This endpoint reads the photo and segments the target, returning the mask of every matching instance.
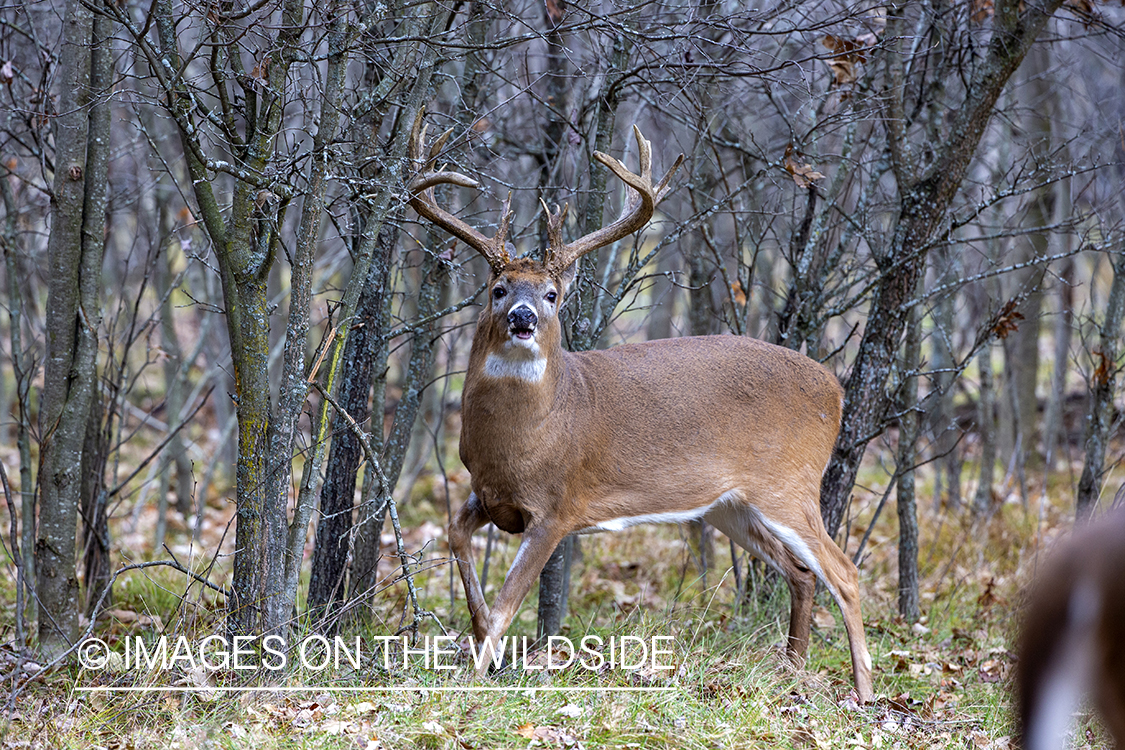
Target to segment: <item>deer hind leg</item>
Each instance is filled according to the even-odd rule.
[[[784,577],[789,587],[791,598],[790,626],[787,647],[787,655],[798,666],[803,664],[810,637],[811,615],[815,590],[816,575],[800,558],[792,553],[778,536],[771,533],[760,512],[742,502],[741,497],[730,493],[716,504],[706,517],[707,521],[724,533],[747,551],[764,561]]]
[[[484,597],[482,587],[477,575],[471,541],[474,532],[489,522],[489,518],[475,493],[471,493],[468,499],[453,518],[449,528],[449,542],[451,554],[456,560],[466,594],[475,637],[478,642],[482,640],[486,632],[490,612]]]
[[[791,598],[791,612],[787,651],[789,657],[796,666],[803,666],[809,643],[813,602],[816,586],[816,575],[791,555],[787,555],[788,559],[780,568],[789,586]]]
[[[788,653],[795,662],[801,663],[807,650],[816,577],[823,580],[841,609],[848,635],[857,695],[863,703],[872,700],[871,660],[867,650],[859,604],[858,574],[853,564],[826,534],[819,516],[813,511],[797,530],[767,516],[759,509],[732,496],[727,502],[718,504],[706,518],[740,545],[778,570],[787,579],[791,594],[791,614]],[[818,504],[810,506],[818,511]]]
[[[830,539],[821,522],[814,530],[820,534],[818,549],[824,580],[842,612],[847,632],[852,659],[856,690],[861,702],[870,702],[873,698],[872,665],[866,642],[860,606],[860,595],[857,570],[850,558]]]

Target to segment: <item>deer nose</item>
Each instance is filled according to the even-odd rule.
[[[527,329],[533,329],[537,323],[537,315],[529,306],[521,305],[510,310],[508,317],[509,325],[514,328]]]

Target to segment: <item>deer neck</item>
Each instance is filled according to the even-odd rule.
[[[565,382],[566,374],[565,357],[569,355],[560,346],[544,347],[537,351],[499,346],[479,346],[474,342],[465,384],[465,398],[469,406],[476,406],[471,402],[487,400],[489,413],[502,409],[514,417],[522,415],[529,421],[542,422],[554,406],[557,395]]]
[[[558,442],[569,438],[566,433],[569,412],[564,406],[570,399],[576,369],[568,363],[574,355],[563,350],[557,338],[549,335],[541,337],[537,348],[504,346],[506,336],[489,336],[478,329],[473,345],[462,399],[462,447],[473,457],[487,465],[497,460],[500,465],[514,469],[526,470],[525,462],[540,459],[558,450]]]

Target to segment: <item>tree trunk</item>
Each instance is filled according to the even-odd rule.
[[[109,437],[103,430],[103,411],[99,389],[95,384],[89,419],[87,423],[82,460],[82,479],[81,504],[85,597],[86,601],[85,612],[89,619],[96,619],[98,613],[95,608],[112,579],[112,569],[110,557],[111,545],[108,525],[107,494],[105,483],[105,471],[109,447]],[[112,594],[108,594],[102,604],[104,608],[112,603]]]
[[[108,178],[109,108],[104,95],[110,88],[112,68],[108,18],[94,15],[83,3],[70,1],[63,18],[64,40],[60,53],[59,115],[56,121],[52,225],[48,241],[49,271],[47,316],[47,352],[41,420],[41,504],[36,549],[40,611],[39,628],[40,649],[46,659],[53,658],[68,648],[77,633],[79,606],[75,564],[77,515],[80,498],[83,448],[96,379],[97,336],[101,320],[100,294]]]
[[[980,386],[977,414],[977,426],[980,444],[980,462],[978,484],[972,502],[972,512],[975,517],[982,517],[989,512],[992,504],[992,491],[997,449],[995,406],[995,394],[993,375],[992,347],[990,342],[986,342],[981,348],[977,358]]]
[[[347,590],[344,580],[353,525],[354,495],[362,452],[360,443],[339,414],[333,419],[332,444],[328,457],[325,480],[320,494],[320,515],[317,525],[308,595],[308,608],[315,622],[327,623],[334,617],[337,603],[344,601]],[[384,330],[382,311],[385,303],[386,277],[390,261],[381,257],[379,261],[371,263],[366,284],[360,298],[351,332],[343,356],[339,401],[356,422],[378,436],[377,444],[381,444],[383,436],[382,401],[377,402],[378,409],[372,415],[369,405],[374,357]]]
[[[920,430],[917,369],[920,363],[921,335],[921,311],[916,305],[911,312],[911,319],[907,326],[902,368],[906,375],[901,391],[897,465],[899,473],[897,485],[897,508],[899,524],[898,565],[898,612],[910,623],[920,618],[920,601],[918,585],[918,525],[916,508],[915,479],[916,448]]]
[[[389,296],[381,293],[371,301],[372,307],[369,314],[374,322],[374,329],[366,355],[371,361],[371,377],[364,389],[373,391],[371,441],[373,449],[382,456],[385,437],[384,422],[384,410],[388,356],[388,343],[385,338],[388,317]],[[377,566],[380,555],[380,541],[386,509],[361,506],[358,510],[354,557],[348,591],[349,600],[361,599],[377,587]],[[391,269],[392,255],[398,236],[396,220],[384,224],[378,236],[376,252],[371,271],[372,286],[381,292],[386,290]],[[365,471],[364,484],[378,481],[369,466]],[[365,496],[376,497],[375,493],[365,491]]]
[[[9,330],[17,411],[17,448],[20,462],[19,473],[21,504],[21,539],[22,570],[27,594],[28,620],[34,619],[36,608],[34,593],[35,587],[36,492],[33,485],[30,443],[31,373],[27,371],[22,338],[24,299],[20,284],[25,275],[21,271],[19,257],[21,249],[17,219],[19,214],[15,196],[10,180],[4,179],[0,181],[0,191],[5,207],[5,220],[3,242],[8,291]]]
[[[566,38],[560,28],[566,8],[566,0],[558,0],[544,5],[544,20],[547,30],[546,107],[540,159],[539,187],[542,200],[550,202],[554,197],[553,178],[558,167],[566,126],[563,116],[568,110],[567,96],[573,83],[567,78]],[[537,638],[545,638],[558,633],[566,614],[568,604],[570,569],[573,556],[574,536],[568,536],[562,540],[545,565],[539,576],[537,619]],[[596,270],[596,252],[578,260],[579,268],[574,284],[579,301],[579,326],[585,320],[585,327],[578,336],[572,336],[570,349],[586,350],[596,347],[597,336],[594,330],[592,312],[597,291],[591,282]],[[546,215],[541,215],[539,225],[540,248],[548,248]]]
[[[933,317],[934,328],[931,338],[933,343],[932,386],[936,393],[932,398],[934,405],[927,417],[930,432],[933,436],[932,453],[937,456],[933,505],[936,512],[944,502],[950,510],[960,509],[961,448],[958,444],[961,432],[957,422],[954,399],[956,342],[955,306],[956,294],[949,293],[936,302]],[[955,283],[962,270],[958,255],[950,247],[942,246],[936,254],[933,269],[935,276],[934,282],[938,285]]]
[[[1044,416],[1044,444],[1045,472],[1049,474],[1054,468],[1057,448],[1061,447],[1064,455],[1068,447],[1068,437],[1065,424],[1066,382],[1069,368],[1070,350],[1073,327],[1075,275],[1075,261],[1071,256],[1059,261],[1057,295],[1057,306],[1054,330],[1054,349],[1051,385]],[[1071,194],[1069,181],[1062,181],[1053,186],[1056,192],[1053,223],[1061,223],[1068,219],[1072,210]],[[1065,254],[1071,250],[1074,236],[1069,231],[1058,237],[1056,251]]]
[[[1105,468],[1105,457],[1112,427],[1116,420],[1113,406],[1119,366],[1121,326],[1125,311],[1125,252],[1120,252],[1110,255],[1114,274],[1105,317],[1098,331],[1098,345],[1092,352],[1094,363],[1089,385],[1090,393],[1086,415],[1085,460],[1076,498],[1076,516],[1079,521],[1089,518],[1095,510],[1100,494]]]

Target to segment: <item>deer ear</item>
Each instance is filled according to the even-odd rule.
[[[562,287],[560,291],[560,296],[564,295],[575,278],[577,270],[577,260],[572,263],[560,274],[559,281]]]

